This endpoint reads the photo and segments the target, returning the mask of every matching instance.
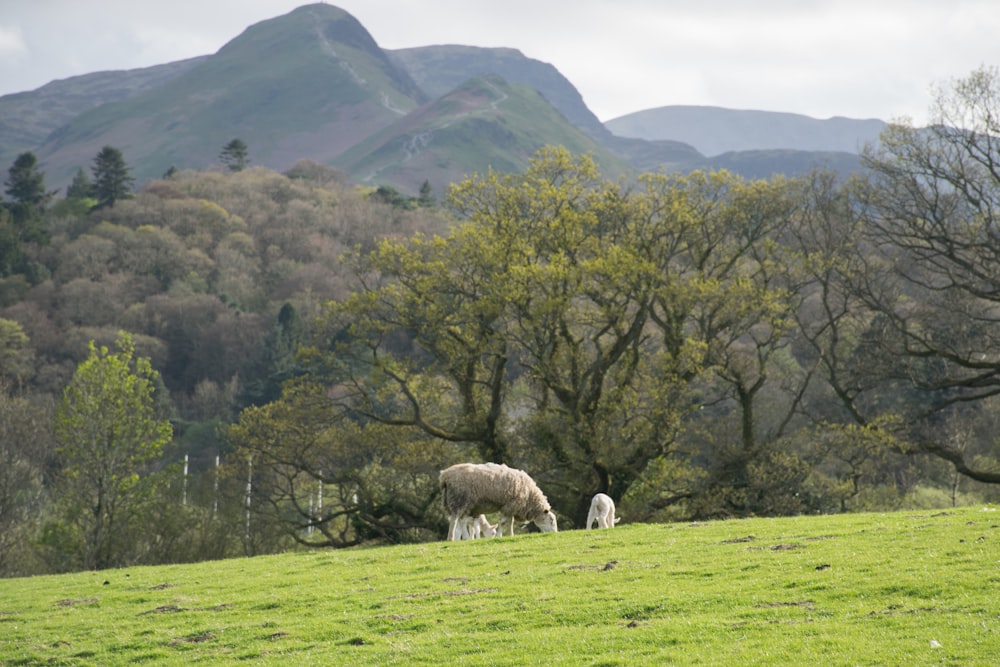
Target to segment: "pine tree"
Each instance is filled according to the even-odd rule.
[[[93,195],[97,200],[97,208],[104,208],[113,206],[118,200],[130,197],[134,180],[120,150],[111,146],[106,146],[95,156],[92,172],[94,177],[93,188]]]
[[[432,207],[436,204],[435,199],[432,193],[432,187],[427,179],[425,180],[419,190],[418,205],[422,207]]]
[[[228,167],[230,171],[236,172],[241,171],[248,165],[249,161],[247,144],[238,138],[235,138],[224,146],[219,156],[222,163]]]
[[[36,156],[31,151],[19,154],[8,172],[8,179],[4,182],[6,194],[15,202],[37,207],[43,207],[54,194],[46,191],[44,181],[44,174],[39,170]]]
[[[18,242],[48,243],[49,232],[44,223],[43,214],[46,206],[55,193],[46,191],[43,173],[39,170],[36,156],[31,151],[19,154],[8,171],[8,179],[4,182],[6,194],[13,200],[3,205],[9,212]]]
[[[90,198],[93,193],[93,185],[89,176],[84,169],[80,166],[71,184],[67,187],[66,198],[71,199],[79,199]]]

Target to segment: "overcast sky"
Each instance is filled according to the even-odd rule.
[[[889,120],[905,116],[921,122],[931,101],[931,86],[963,77],[979,67],[1000,65],[1000,3],[992,0],[460,0],[340,0],[328,2],[353,14],[383,48],[452,44],[514,47],[533,58],[551,63],[575,85],[592,111],[602,120],[658,106],[686,104],[800,113],[819,118],[838,116]],[[37,88],[52,80],[101,70],[143,67],[213,53],[253,23],[284,14],[308,2],[300,0],[0,0],[0,95]]]

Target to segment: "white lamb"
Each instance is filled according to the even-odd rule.
[[[621,519],[615,517],[615,504],[611,497],[603,493],[598,493],[593,497],[587,520],[586,529],[590,530],[592,525],[596,520],[598,528],[612,528]]]
[[[490,524],[487,518],[483,513],[474,518],[469,516],[463,517],[460,521],[460,535],[459,539],[468,539],[491,538],[496,536],[499,524]]]
[[[543,532],[557,532],[557,521],[545,496],[528,474],[521,470],[510,468],[504,464],[481,464],[464,463],[454,465],[442,471],[439,478],[445,512],[449,520],[449,540],[461,539],[460,526],[462,518],[499,511],[501,515],[497,536],[513,535],[514,521],[531,521]]]

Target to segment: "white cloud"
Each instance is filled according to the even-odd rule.
[[[19,26],[8,26],[0,25],[0,63],[5,65],[9,63],[23,59],[28,53],[28,49],[24,39],[22,31]]]

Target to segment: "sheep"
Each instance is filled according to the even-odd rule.
[[[526,472],[502,464],[488,463],[484,464],[460,463],[441,471],[439,480],[445,512],[449,520],[449,540],[461,539],[459,528],[462,518],[481,513],[499,511],[501,515],[497,536],[512,535],[515,520],[533,522],[543,532],[557,532],[557,520],[545,496]]]
[[[469,516],[462,517],[460,524],[460,539],[492,538],[496,536],[499,524],[490,524],[485,514],[481,514],[474,519]]]
[[[621,519],[615,517],[615,504],[611,497],[603,493],[598,493],[593,497],[586,524],[586,529],[590,531],[592,523],[596,520],[598,528],[612,528]]]

